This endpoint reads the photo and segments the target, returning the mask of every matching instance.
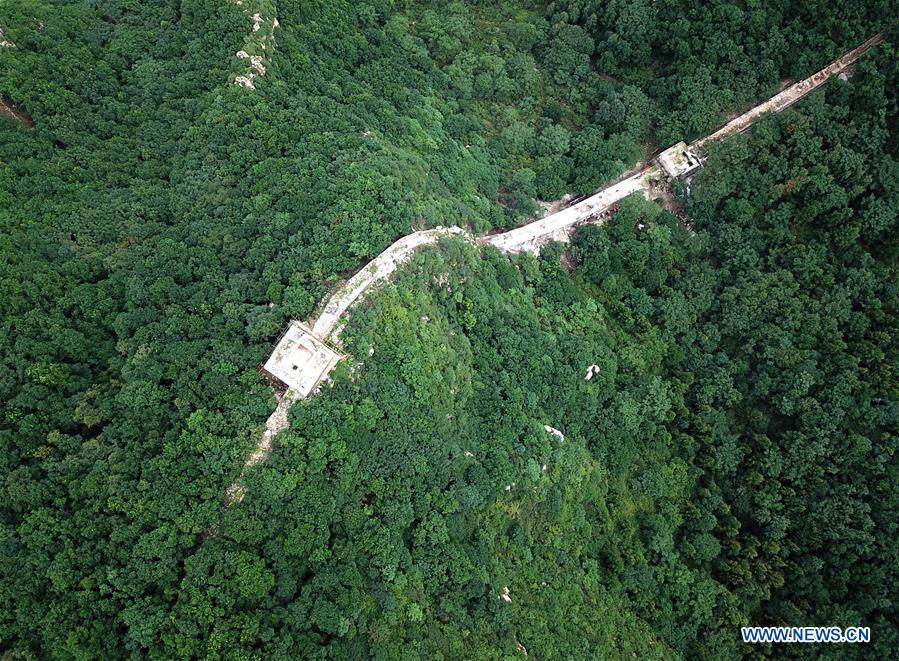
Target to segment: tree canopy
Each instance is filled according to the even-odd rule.
[[[840,654],[888,658],[897,645],[897,211],[899,207],[896,34],[858,65],[854,74],[711,151],[702,173],[680,191],[681,218],[653,203],[629,198],[605,225],[581,228],[573,244],[513,258],[451,240],[418,256],[396,280],[353,309],[343,339],[349,356],[320,395],[291,409],[292,430],[277,437],[269,460],[247,472],[245,500],[224,508],[224,492],[240,472],[276,400],[257,370],[287,319],[308,316],[327,291],[396,238],[418,227],[459,224],[478,232],[511,226],[538,212],[537,201],[591,191],[661,145],[700,134],[790,77],[806,75],[897,16],[895,3],[508,2],[225,2],[214,0],[86,3],[11,2],[1,17],[0,95],[34,120],[0,117],[0,652],[12,657],[447,658],[722,658],[816,652],[745,646],[738,640],[740,624],[871,625],[872,645],[840,648]],[[257,10],[279,23],[254,90],[233,85]]]

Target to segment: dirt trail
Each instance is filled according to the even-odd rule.
[[[27,128],[33,128],[35,123],[29,114],[20,106],[4,95],[0,94],[0,114],[8,116],[19,121]]]

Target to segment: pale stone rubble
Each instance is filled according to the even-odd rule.
[[[289,427],[288,413],[293,403],[299,398],[299,394],[289,389],[284,394],[278,397],[278,404],[275,410],[267,420],[265,429],[259,442],[253,452],[245,461],[244,467],[237,479],[227,488],[225,500],[226,505],[241,501],[246,493],[242,483],[247,469],[253,466],[266,461],[270,452],[273,440],[276,435]]]
[[[259,31],[262,25],[263,20],[259,12],[253,14],[251,18],[253,22],[253,27],[252,29],[254,33]]]
[[[263,56],[250,56],[246,51],[242,50],[237,52],[236,56],[242,60],[249,60],[250,66],[254,71],[256,73],[261,76],[266,74],[266,69]]]
[[[234,84],[247,89],[255,89],[255,81],[266,74],[268,67],[265,55],[251,54],[247,51],[261,51],[265,53],[274,46],[275,30],[280,26],[277,17],[272,17],[270,21],[261,12],[257,11],[249,16],[252,26],[244,49],[237,51],[236,56],[247,69],[242,73],[235,75]],[[244,7],[242,0],[235,0],[236,5]],[[251,9],[245,8],[248,14]]]
[[[15,48],[16,44],[9,40],[4,37],[3,31],[4,30],[0,29],[0,47],[9,48]]]
[[[563,433],[557,429],[549,425],[544,425],[544,430],[549,433],[555,436],[559,439],[560,443],[564,443],[565,437]]]

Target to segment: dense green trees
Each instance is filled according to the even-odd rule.
[[[781,80],[805,76],[882,27],[888,27],[899,11],[894,0],[881,0],[857,5],[816,1],[799,3],[780,0],[762,3],[719,1],[701,3],[673,0],[652,3],[647,0],[555,0],[546,5],[551,34],[560,36],[550,42],[550,49],[561,48],[570,56],[553,55],[548,61],[555,70],[565,71],[554,62],[568,63],[576,52],[590,58],[597,75],[623,84],[605,87],[588,78],[581,81],[581,96],[589,102],[597,122],[604,127],[609,111],[616,109],[616,98],[626,89],[637,87],[651,99],[650,105],[657,145],[662,147],[682,139],[698,137],[720,125],[724,114],[746,106],[756,99],[772,94]],[[578,29],[587,37],[579,42],[583,49],[564,48],[562,35],[570,34]],[[627,112],[635,112],[645,104],[627,103]],[[646,133],[629,133],[636,141],[644,140]]]
[[[886,115],[895,113],[894,82],[883,86],[885,73],[895,81],[895,49],[889,46],[877,54],[884,68],[878,73],[866,62],[852,86],[834,82],[825,97],[815,96],[798,112],[765,123],[750,135],[724,143],[700,178],[686,208],[697,229],[708,233],[713,274],[712,298],[681,288],[687,301],[694,298],[693,329],[686,330],[684,363],[702,385],[688,401],[704,489],[730,506],[717,535],[730,541],[711,566],[760,619],[775,622],[858,620],[872,623],[882,649],[895,645],[896,631],[887,624],[895,615],[898,559],[893,541],[897,509],[894,487],[897,478],[895,396],[897,305],[895,251],[899,196],[890,182],[898,171],[894,141],[887,138]],[[891,220],[884,225],[869,213],[873,199]]]
[[[895,647],[896,221],[896,53],[888,45],[847,84],[836,83],[801,108],[721,147],[684,201],[695,236],[654,205],[629,199],[605,228],[585,227],[561,262],[562,247],[512,260],[449,241],[353,312],[345,343],[354,360],[334,374],[334,387],[291,412],[295,430],[279,437],[269,462],[249,474],[246,500],[223,511],[223,497],[275,402],[255,369],[287,317],[306,315],[337,280],[413,226],[459,223],[479,230],[512,225],[534,210],[533,198],[588,191],[634,162],[647,138],[665,142],[705,128],[788,75],[800,75],[862,38],[875,19],[896,14],[891,6],[692,8],[680,3],[620,3],[589,10],[571,3],[277,2],[280,27],[266,74],[251,92],[230,85],[252,23],[241,6],[216,0],[181,2],[21,3],[2,15],[0,27],[17,48],[0,48],[0,92],[29,109],[34,128],[0,116],[0,650],[25,657],[213,656],[494,657],[528,653],[543,657],[723,657],[741,654],[735,627],[745,622],[872,624],[878,653]]]

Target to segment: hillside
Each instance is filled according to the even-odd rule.
[[[308,316],[328,293],[397,238],[418,229],[457,225],[477,234],[518,225],[539,213],[539,202],[592,192],[661,146],[693,139],[855,46],[899,16],[895,1],[856,3],[518,2],[436,3],[174,0],[140,3],[8,2],[0,15],[0,100],[0,139],[0,527],[0,650],[12,658],[128,657],[335,658],[719,658],[817,653],[813,646],[747,646],[737,630],[743,624],[871,625],[871,645],[839,647],[843,658],[888,658],[897,644],[897,208],[897,39],[895,31],[844,80],[834,79],[794,108],[720,144],[677,200],[689,225],[650,202],[628,199],[605,226],[580,230],[572,245],[514,257],[450,240],[420,255],[353,312],[343,340],[349,356],[320,395],[291,409],[292,431],[280,435],[267,462],[247,471],[245,499],[225,508],[224,493],[242,471],[276,399],[258,369],[288,318]]]

